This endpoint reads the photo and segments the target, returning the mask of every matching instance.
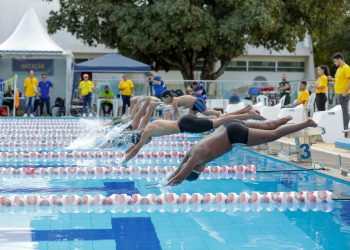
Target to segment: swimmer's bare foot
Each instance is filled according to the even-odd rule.
[[[309,118],[309,120],[308,118],[306,122],[308,127],[316,127],[319,125],[311,118]]]
[[[223,114],[219,111],[218,110],[216,114],[217,118],[218,118]]]
[[[150,103],[150,107],[153,108],[157,107],[159,105],[163,103],[161,102],[151,101]]]

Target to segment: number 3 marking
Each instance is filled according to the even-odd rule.
[[[301,158],[305,160],[305,159],[309,159],[311,156],[310,146],[307,144],[302,144],[301,146],[300,144],[300,149],[303,149],[303,153],[305,153],[301,155]]]

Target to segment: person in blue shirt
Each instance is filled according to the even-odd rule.
[[[166,87],[164,81],[163,82],[160,76],[154,76],[153,74],[149,74],[149,87],[154,89],[154,96],[160,99],[161,99],[161,95],[164,90],[166,90]],[[152,90],[151,93],[152,95]]]
[[[47,114],[51,116],[50,103],[50,97],[52,93],[53,85],[50,81],[47,80],[47,78],[46,74],[42,74],[41,76],[42,80],[40,81],[38,85],[39,89],[40,106],[40,114],[43,115],[44,104],[46,105],[47,113]]]
[[[199,98],[203,99],[206,103],[207,99],[207,94],[206,89],[203,83],[193,82],[192,87],[191,85],[192,91],[190,91],[190,95],[191,94],[196,97]]]
[[[232,91],[232,94],[229,99],[229,104],[236,104],[240,102],[240,97],[239,97],[237,92],[236,91]]]

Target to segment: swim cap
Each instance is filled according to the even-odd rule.
[[[196,172],[192,171],[191,172],[186,178],[187,181],[194,181],[198,179],[200,175],[201,174]]]
[[[141,138],[142,133],[140,132],[136,132],[132,134],[131,137],[131,142],[134,144],[138,144]]]

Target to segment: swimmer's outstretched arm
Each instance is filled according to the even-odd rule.
[[[190,154],[188,154],[187,160],[181,165],[179,167],[169,179],[166,185],[167,186],[175,186],[181,184],[191,172],[197,164],[196,157],[194,157]]]
[[[143,146],[146,143],[149,138],[149,137],[146,132],[143,132],[140,139],[139,143],[136,144],[132,146],[128,149],[126,151],[126,156],[123,162],[124,163],[128,162],[130,159],[134,158]]]

